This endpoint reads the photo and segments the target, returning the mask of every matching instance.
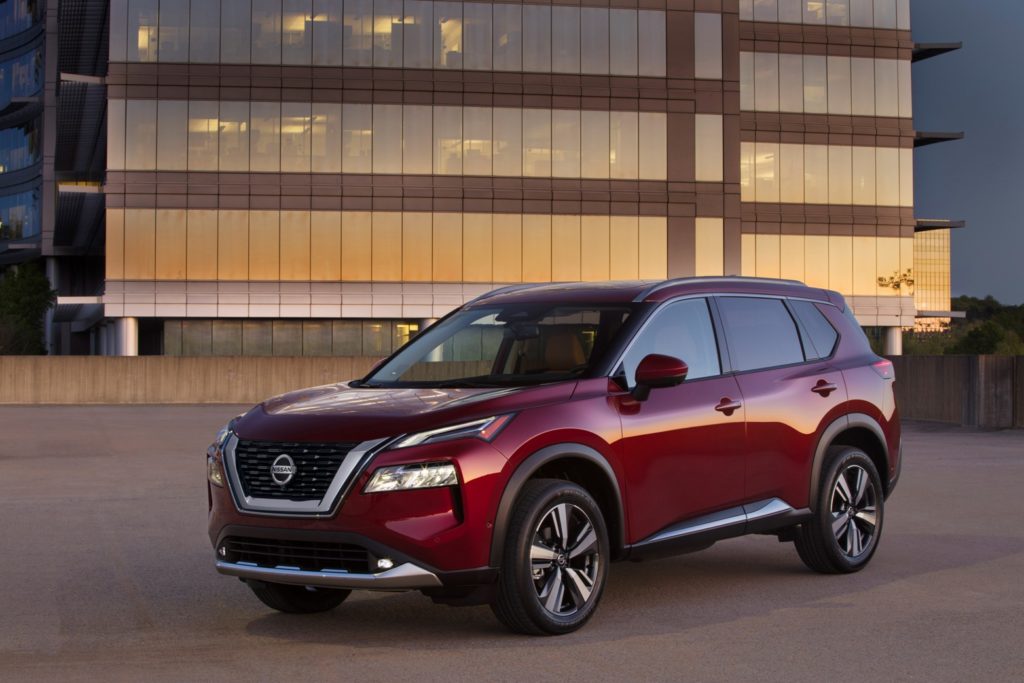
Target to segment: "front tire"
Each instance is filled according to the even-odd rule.
[[[281,584],[258,581],[248,581],[248,585],[259,600],[269,607],[281,612],[295,614],[309,614],[329,611],[342,603],[349,595],[351,591],[342,589],[330,589]]]
[[[802,561],[813,571],[830,574],[856,572],[866,566],[876,551],[882,528],[884,499],[884,492],[878,472],[872,460],[861,449],[845,446],[833,446],[827,451],[824,472],[819,486],[818,507],[812,520],[801,525],[796,531],[795,546]]]
[[[505,542],[497,595],[491,606],[498,619],[512,631],[532,635],[558,635],[572,632],[582,627],[592,616],[600,600],[605,584],[610,553],[607,529],[599,507],[587,491],[573,483],[560,480],[539,479],[528,481],[518,499]]]

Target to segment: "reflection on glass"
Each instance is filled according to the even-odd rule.
[[[779,92],[778,55],[774,53],[766,53],[756,52],[754,56],[755,102],[756,111],[777,111],[779,107]]]
[[[253,64],[281,64],[281,25],[282,21],[281,6],[281,0],[252,0],[251,59]]]
[[[164,62],[187,62],[189,47],[189,4],[185,2],[164,2],[160,4],[159,19],[159,59]]]
[[[158,104],[157,121],[157,170],[182,171],[187,170],[188,140],[188,101],[159,100]],[[246,111],[248,106],[246,102]]]
[[[523,29],[522,33],[523,49],[523,62],[522,67],[523,71],[546,72],[551,70],[552,45],[551,40],[551,7],[546,5],[524,5],[522,12]]]
[[[432,172],[431,154],[432,150],[432,128],[431,123],[432,115],[431,106],[415,105],[406,105],[402,108],[404,123],[404,130],[411,131],[416,130],[416,135],[402,135],[402,169],[405,174],[428,174]],[[395,129],[390,129],[390,134],[394,135]]]
[[[702,181],[721,182],[723,178],[723,137],[722,116],[714,114],[696,114],[695,119],[695,180]]]
[[[828,104],[828,111],[833,114],[847,115],[851,113],[851,90],[850,59],[846,57],[830,57],[827,60]]]
[[[610,147],[609,124],[609,112],[603,111],[581,111],[580,115],[581,159],[581,176],[585,178],[609,178]]]
[[[158,0],[129,0],[127,28],[127,44],[126,57],[129,62],[155,62],[158,58]]]
[[[372,173],[372,136],[373,132],[372,117],[373,111],[371,105],[365,105],[346,103],[342,105],[342,172],[347,173]]]
[[[343,64],[344,24],[343,0],[313,0],[311,21],[312,39],[312,61],[313,65],[334,66],[339,66]]]
[[[545,109],[523,109],[523,176],[550,177],[552,170],[552,111]]]
[[[311,170],[315,173],[340,173],[342,169],[342,105],[338,103],[313,103],[312,108],[312,151]],[[314,37],[315,33],[316,24],[314,24]]]
[[[463,59],[463,67],[467,69],[492,70],[492,5],[477,3],[463,3],[465,55]]]
[[[522,9],[521,5],[496,4],[492,6],[493,24],[493,70],[519,71],[522,69]]]
[[[551,8],[552,23],[551,30],[552,62],[551,67],[553,72],[572,73],[578,73],[580,69],[580,10],[576,7],[565,7],[556,5]],[[664,56],[661,63],[664,64]]]
[[[269,102],[252,102],[250,118],[251,123],[250,144],[250,156],[251,170],[255,172],[279,172],[281,157],[281,103]]]
[[[401,105],[375,104],[373,108],[373,136],[372,153],[373,163],[372,167],[373,173],[386,173],[397,174],[402,172],[402,137],[393,133],[402,128],[402,109]]]
[[[249,157],[249,102],[221,102],[219,112],[219,171],[248,172],[250,168]]]
[[[666,62],[665,57],[666,30],[665,13],[651,10],[638,10],[638,71],[639,75],[662,77],[665,75]]]
[[[220,61],[226,63],[250,63],[251,8],[250,0],[221,0],[221,54]]]
[[[34,236],[40,233],[40,190],[36,188],[31,190],[0,196],[0,240],[13,240],[22,239]]]
[[[311,26],[313,18],[311,0],[283,0],[281,27],[281,63],[288,65],[302,65],[311,63],[312,45]]]
[[[721,14],[715,13],[695,12],[694,18],[695,74],[695,78],[714,79],[722,79],[722,37]]]
[[[563,110],[557,109],[551,111],[552,121],[552,177],[577,178],[581,176],[581,137],[580,110]]]
[[[220,60],[220,25],[221,9],[218,3],[210,2],[198,2],[191,5],[189,13],[189,61],[195,63],[214,63]]]
[[[403,39],[402,35],[403,5],[402,0],[374,0],[373,37],[373,65],[379,67],[402,67],[402,51]]]
[[[467,175],[492,175],[492,119],[491,110],[486,108],[466,107],[463,111],[463,153],[464,159],[463,172]]]
[[[585,74],[600,74],[609,73],[609,47],[607,38],[609,34],[609,9],[586,7],[581,9],[581,72]]]
[[[874,60],[870,58],[851,58],[851,85],[852,95],[851,110],[853,115],[866,116],[875,116],[874,64]]]
[[[127,168],[146,170],[156,169],[157,105],[156,100],[129,100],[127,104],[126,121],[126,154],[125,163]],[[2,162],[2,169],[6,171],[25,167],[27,163],[17,161],[10,151],[11,147],[4,140],[4,153],[10,156]],[[16,128],[0,131],[0,137],[9,138],[8,133],[20,130]]]
[[[457,2],[434,2],[434,23],[435,39],[434,62],[435,68],[463,69],[463,3]]]
[[[433,173],[444,175],[462,175],[463,140],[462,125],[462,107],[438,106],[433,108]]]
[[[207,171],[216,171],[218,166],[218,125],[219,121],[218,102],[198,101],[189,101],[188,135],[188,166],[190,170]]]
[[[309,103],[286,102],[281,104],[281,171],[306,173],[310,172],[311,164],[311,150],[312,134],[311,107]]]
[[[410,68],[431,68],[433,64],[432,47],[432,38],[433,20],[431,3],[424,0],[404,0],[404,18],[401,28],[404,50],[403,66]]]
[[[374,33],[373,28],[373,0],[345,0],[343,20],[343,64],[351,66],[370,66],[373,62]]]
[[[633,179],[638,177],[639,168],[638,117],[637,112],[626,112],[614,111],[609,113],[610,129],[610,178]]]
[[[611,9],[609,16],[609,32],[610,36],[609,53],[609,72],[614,75],[622,75],[633,76],[637,75],[638,61],[638,36],[637,15],[636,11],[621,9]]]
[[[497,109],[493,110],[493,143],[492,147],[493,161],[493,174],[500,176],[522,176],[522,109]]]

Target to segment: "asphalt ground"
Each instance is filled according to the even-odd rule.
[[[851,576],[821,576],[804,569],[791,545],[763,535],[727,541],[699,553],[652,562],[614,564],[599,612],[581,632],[558,638],[531,638],[505,633],[486,607],[455,608],[436,605],[417,593],[356,593],[334,613],[310,616],[282,615],[265,608],[241,582],[216,574],[206,532],[205,447],[219,426],[238,411],[228,407],[2,407],[0,419],[0,680],[262,681],[491,680],[866,681],[1024,681],[1024,432],[982,432],[922,425],[907,425],[903,478],[888,504],[880,548],[868,569]]]

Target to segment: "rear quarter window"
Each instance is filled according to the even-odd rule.
[[[717,300],[727,340],[733,370],[744,371],[801,363],[805,359],[796,323],[781,299],[744,297],[722,297]]]
[[[831,356],[838,340],[838,333],[818,307],[814,303],[807,301],[791,300],[790,305],[794,311],[803,327],[809,343],[805,344],[805,351],[808,359],[816,359],[827,358]]]

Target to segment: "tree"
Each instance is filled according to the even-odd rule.
[[[50,288],[50,283],[40,267],[35,262],[11,267],[0,278],[0,355],[28,355],[45,353],[43,325],[45,313],[56,303],[56,292]]]

